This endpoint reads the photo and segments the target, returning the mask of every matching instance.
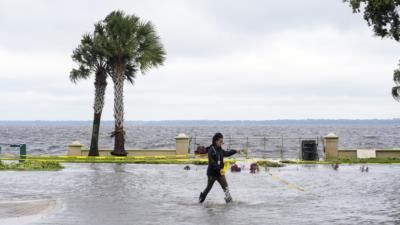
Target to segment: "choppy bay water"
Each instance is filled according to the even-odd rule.
[[[193,137],[191,143],[192,152],[195,147],[195,142],[204,145],[208,145],[212,136],[215,132],[222,132],[225,137],[225,147],[238,148],[249,147],[249,153],[258,156],[276,156],[280,154],[282,144],[285,157],[296,157],[300,148],[300,139],[290,139],[301,137],[305,139],[320,137],[332,132],[339,136],[339,144],[341,148],[389,148],[400,147],[400,120],[389,120],[381,121],[377,120],[357,121],[271,121],[267,122],[245,121],[222,122],[218,121],[170,121],[148,122],[126,122],[125,126],[126,134],[126,148],[158,149],[175,148],[175,136],[179,133],[184,133]],[[91,122],[51,122],[35,121],[33,122],[0,122],[0,143],[26,143],[28,147],[28,154],[45,154],[54,155],[66,153],[68,144],[74,141],[79,141],[88,147],[90,143],[91,127]],[[113,129],[113,123],[108,121],[102,123],[99,144],[101,149],[112,149],[114,140],[108,136]],[[13,149],[3,146],[3,153],[17,153]],[[253,137],[278,137],[265,140]],[[232,140],[229,144],[228,136],[232,136]],[[250,137],[249,141],[242,137]],[[319,144],[320,152],[323,146]]]

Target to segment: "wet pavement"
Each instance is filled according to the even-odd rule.
[[[328,165],[291,165],[281,168],[271,168],[268,172],[264,170],[257,174],[250,174],[248,170],[240,173],[228,173],[227,178],[234,202],[225,205],[224,194],[217,182],[203,205],[197,202],[199,193],[206,187],[206,166],[190,166],[191,170],[185,171],[183,165],[96,164],[79,164],[67,163],[62,171],[29,172],[25,171],[0,171],[0,203],[6,201],[40,199],[56,199],[60,207],[26,223],[33,225],[71,225],[84,224],[88,225],[131,224],[159,224],[166,225],[186,224],[231,224],[396,224],[400,224],[400,165],[369,165],[369,173],[361,173],[359,165],[341,165],[337,172]]]

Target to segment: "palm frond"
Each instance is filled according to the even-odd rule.
[[[134,64],[130,62],[130,64],[129,62],[126,68],[125,73],[126,78],[129,83],[134,84],[134,78],[136,78],[137,68]]]
[[[137,60],[139,64],[140,69],[143,74],[150,69],[154,67],[157,67],[164,64],[166,53],[161,42],[159,37],[156,33],[153,25],[151,22],[147,22],[141,24],[138,30],[138,37],[140,45],[138,52],[139,52]]]
[[[72,82],[75,83],[79,80],[82,79],[87,79],[90,75],[90,69],[87,68],[82,65],[77,69],[72,69],[69,77]]]
[[[95,31],[93,34],[86,33],[82,37],[80,44],[73,52],[72,57],[73,61],[78,64],[78,69],[73,69],[70,74],[70,78],[72,82],[76,83],[80,79],[87,79],[90,75],[91,72],[93,72],[97,75],[98,74],[105,74],[98,71],[103,71],[108,69],[106,59],[102,53],[101,45],[99,40],[97,40],[98,35]]]
[[[121,74],[121,69],[125,68],[124,74],[129,83],[133,83],[137,72],[139,70],[143,73],[154,67],[164,64],[166,54],[160,40],[155,31],[154,25],[150,22],[142,22],[139,18],[134,15],[130,15],[126,14],[122,11],[113,11],[102,21],[96,24],[95,25],[94,45],[99,46],[97,49],[101,49],[101,54],[105,57],[110,70],[109,75],[113,77],[117,74]]]
[[[138,43],[136,37],[138,25],[139,18],[133,15],[127,15],[122,11],[113,11],[105,18],[103,22],[101,27],[103,31],[103,45],[104,53],[107,57],[111,64],[120,63],[126,63],[132,59],[138,47]],[[97,27],[100,29],[100,26]]]

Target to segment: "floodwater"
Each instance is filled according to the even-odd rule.
[[[341,165],[336,172],[328,165],[291,165],[281,168],[270,168],[269,171],[262,170],[257,174],[250,174],[248,170],[240,173],[227,173],[227,178],[234,202],[227,205],[224,201],[224,194],[217,182],[203,205],[197,202],[198,196],[206,184],[206,166],[192,166],[188,172],[183,169],[184,165],[97,164],[80,164],[66,163],[62,171],[34,172],[8,171],[0,172],[0,201],[39,199],[55,199],[61,206],[46,215],[27,223],[33,225],[71,225],[150,224],[175,225],[208,224],[212,225],[225,224],[233,225],[240,224],[364,224],[400,224],[400,165],[369,165],[369,173],[361,173],[359,165]]]

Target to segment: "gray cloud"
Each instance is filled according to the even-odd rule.
[[[388,118],[397,117],[399,104],[393,101],[389,92],[392,85],[392,72],[399,58],[399,43],[374,37],[360,15],[353,14],[350,8],[339,0],[274,1],[270,0],[238,1],[186,1],[182,0],[164,1],[151,0],[147,1],[50,1],[20,1],[2,0],[0,4],[0,79],[0,104],[10,106],[0,112],[0,119],[91,119],[93,87],[92,80],[83,81],[74,86],[68,79],[69,70],[75,65],[70,58],[73,49],[78,45],[81,35],[92,30],[93,24],[114,9],[122,9],[154,23],[168,53],[166,65],[151,71],[145,76],[139,76],[134,86],[128,85],[126,89],[126,118],[131,120],[168,119],[266,119],[299,118]],[[107,104],[103,119],[112,119],[112,85],[111,80],[107,92]]]

